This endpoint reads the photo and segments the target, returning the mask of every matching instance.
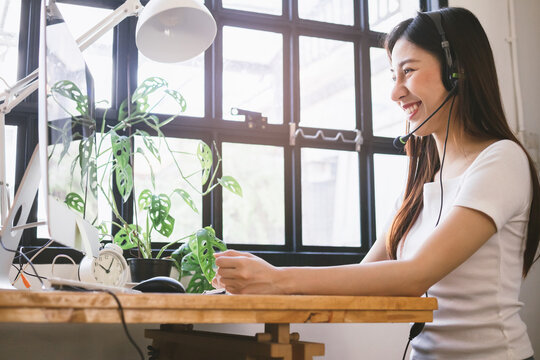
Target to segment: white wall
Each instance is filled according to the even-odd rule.
[[[519,130],[524,134],[533,155],[537,156],[540,128],[540,71],[537,65],[540,59],[540,0],[515,0],[516,30],[515,42],[518,56],[518,72],[522,98],[515,101],[514,82],[511,63],[511,51],[507,40],[509,36],[508,4],[506,0],[451,0],[449,5],[467,7],[476,14],[488,33],[496,59],[504,105],[512,128],[518,130],[518,109],[522,106],[524,128]],[[40,359],[123,359],[136,358],[134,351],[126,340],[120,325],[46,325],[0,324],[0,346],[2,350],[0,357],[20,360],[34,359],[38,353]],[[408,324],[305,324],[292,326],[292,330],[300,332],[302,340],[327,343],[325,360],[384,359],[400,359],[408,332]],[[521,299],[526,303],[521,314],[527,325],[536,356],[540,357],[540,308],[538,299],[540,295],[540,265],[536,264],[523,286]],[[205,325],[197,328],[252,334],[262,331],[262,325]],[[137,341],[144,349],[148,343],[143,337],[142,330],[151,326],[136,325],[129,328]]]

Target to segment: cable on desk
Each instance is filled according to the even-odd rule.
[[[120,314],[121,320],[124,330],[124,331],[130,342],[135,348],[139,355],[141,359],[142,360],[144,360],[144,356],[142,351],[130,334],[128,330],[127,325],[125,321],[124,312],[123,308],[117,296],[112,292],[108,290],[101,289],[96,291],[101,291],[106,293],[112,296],[116,302],[117,303]]]
[[[35,252],[36,252],[30,259],[24,267],[23,268],[21,256],[15,256],[18,258],[20,267],[17,274],[11,284],[14,285],[14,284],[22,273],[29,274],[25,271],[28,266],[28,265],[33,264],[33,260],[42,252],[50,246],[54,241],[52,239],[42,246],[42,247],[28,251],[28,254]],[[21,245],[19,252],[23,254],[23,248]]]
[[[17,249],[17,250],[8,249],[4,244],[2,239],[0,235],[0,244],[2,248],[6,251],[16,253],[14,254],[19,254],[23,257],[25,258],[25,259],[30,265],[39,281],[40,281],[42,288],[46,287],[45,286],[41,278],[35,268],[33,264],[27,256],[22,252]]]

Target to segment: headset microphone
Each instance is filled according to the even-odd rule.
[[[429,115],[423,122],[410,132],[405,135],[396,137],[393,142],[393,146],[398,150],[403,151],[406,143],[411,136],[418,130],[429,120],[441,109],[456,92],[457,88],[457,85],[456,84],[449,92],[443,101],[434,112]]]

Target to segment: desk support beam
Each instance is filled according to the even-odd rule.
[[[145,330],[145,337],[153,339],[150,360],[174,360],[178,359],[203,360],[256,360],[312,360],[314,356],[324,356],[324,343],[301,342],[297,333],[290,334],[290,324],[265,324],[265,333],[260,333],[253,336],[214,333],[202,331],[195,331],[191,325],[162,325],[160,330]]]

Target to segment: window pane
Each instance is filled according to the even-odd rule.
[[[370,48],[371,75],[372,112],[373,126],[373,132],[374,136],[394,137],[404,134],[406,127],[406,122],[404,112],[391,99],[391,92],[394,85],[391,75],[389,60],[385,50],[380,48]]]
[[[17,78],[19,30],[20,22],[20,16],[21,0],[4,0],[0,9],[0,65],[0,76],[4,81],[0,81],[0,93],[16,82]]]
[[[156,137],[151,137],[161,156],[161,161],[157,160],[146,148],[143,139],[137,135],[135,139],[135,150],[141,147],[147,156],[148,160],[139,153],[135,154],[134,180],[135,200],[134,211],[139,196],[143,190],[148,189],[154,194],[159,194],[163,193],[170,196],[171,202],[170,214],[175,220],[173,233],[167,238],[155,231],[152,234],[152,241],[169,242],[190,234],[200,228],[202,224],[202,197],[181,177],[176,165],[178,163],[184,176],[192,175],[189,179],[196,188],[200,190],[200,165],[196,155],[197,151],[198,140],[174,138],[167,138],[168,145],[175,153],[176,164],[163,141]],[[188,192],[195,203],[199,213],[195,213],[178,194],[172,194],[175,189],[182,189]],[[146,218],[146,212],[136,208],[139,226],[145,228]],[[152,183],[152,171],[155,179],[155,187]]]
[[[113,30],[110,30],[98,39],[84,51],[84,58],[92,74],[94,80],[96,107],[105,108],[110,107],[112,96],[112,80],[113,60],[112,56]],[[57,3],[59,9],[67,25],[75,40],[81,36],[112,12],[108,9]]]
[[[245,244],[267,244],[280,245],[284,244],[284,157],[283,148],[272,146],[223,143],[223,174],[233,176],[239,183],[243,191],[243,198],[223,189],[223,238],[226,243]]]
[[[282,15],[282,0],[267,0],[263,1],[241,0],[222,0],[222,4],[224,8],[228,8],[247,11],[251,11],[260,13],[264,13],[276,15]]]
[[[16,165],[17,145],[17,126],[5,126],[6,153],[5,151],[6,159],[6,181],[8,186],[8,190],[10,202],[10,204],[14,204],[13,203],[15,184],[15,169]]]
[[[237,108],[261,113],[268,118],[268,123],[275,124],[283,124],[283,40],[281,34],[261,31],[229,27],[223,27],[223,118],[227,120],[244,121],[244,116],[231,116],[231,108]]]
[[[376,227],[377,235],[384,231],[384,227],[391,215],[400,194],[403,194],[407,176],[407,168],[408,162],[406,156],[380,154],[374,154],[374,169],[376,220]]]
[[[356,129],[355,121],[356,115],[354,77],[354,48],[352,43],[347,42],[300,36],[300,98],[301,104],[300,125],[308,127],[345,129]]]
[[[358,156],[356,152],[303,148],[301,152],[302,182],[302,245],[339,246],[360,246],[359,181]]]
[[[192,59],[183,62],[175,63],[162,63],[156,62],[147,58],[139,52],[138,65],[138,81],[140,85],[147,78],[156,76],[161,77],[167,81],[170,89],[179,91],[186,100],[187,105],[186,110],[182,115],[200,117],[204,117],[204,53],[203,53]],[[178,104],[170,97],[166,97],[152,110],[153,113],[170,114],[179,114]],[[157,99],[149,95],[151,105],[157,103]]]
[[[354,5],[353,0],[333,0],[329,1],[327,0],[323,1],[319,0],[298,0],[298,10],[300,18],[325,22],[342,24],[347,25],[354,25]]]
[[[388,32],[401,21],[408,18],[414,17],[419,9],[419,0],[368,0],[369,12],[369,25],[371,30],[381,32]]]

